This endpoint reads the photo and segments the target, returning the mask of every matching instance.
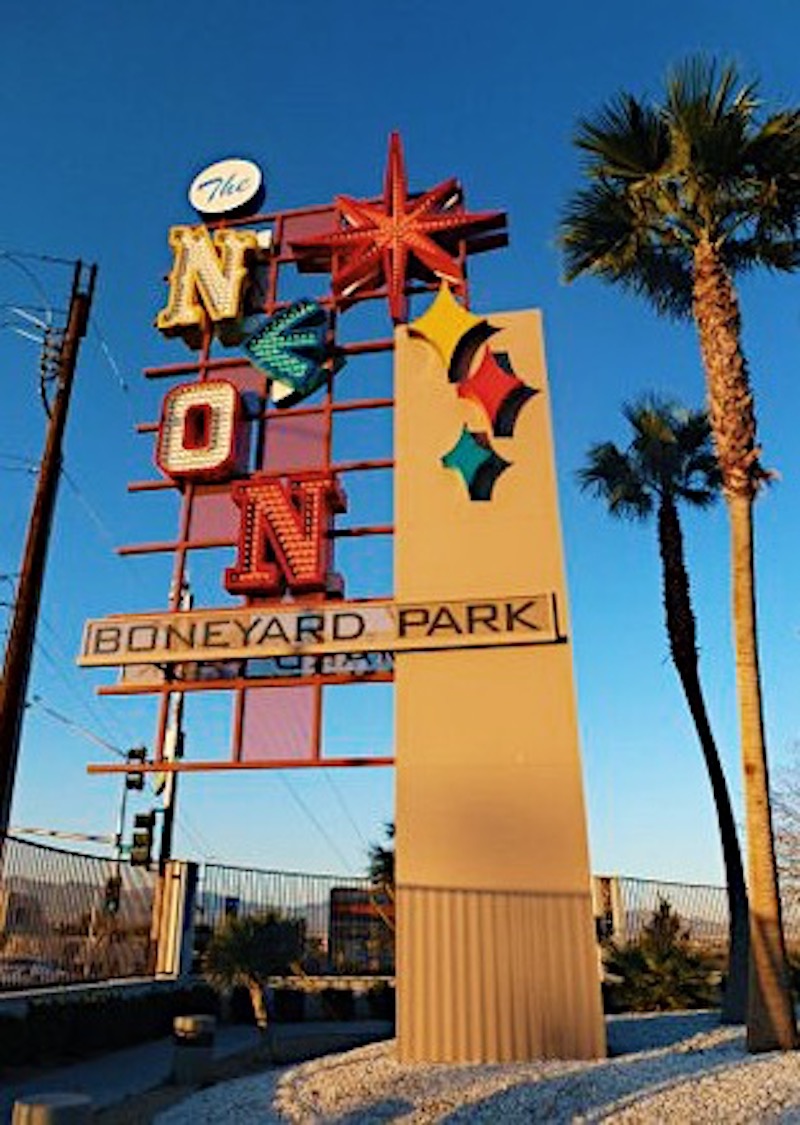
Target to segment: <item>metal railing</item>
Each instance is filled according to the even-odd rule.
[[[0,874],[0,990],[51,986],[55,984],[97,981],[143,975],[147,971],[155,878],[151,872],[109,859],[67,851],[9,836],[2,842],[2,870]]]
[[[595,916],[607,919],[606,934],[621,944],[637,941],[662,900],[666,900],[679,917],[690,942],[703,949],[725,951],[728,941],[728,906],[725,888],[713,885],[691,884],[625,877],[594,877]],[[782,900],[785,939],[790,952],[800,952],[800,901],[796,895],[785,893]]]
[[[202,870],[196,929],[199,947],[232,916],[264,915],[274,911],[284,917],[302,920],[304,924],[304,945],[299,970],[310,975],[385,975],[394,972],[394,904],[391,892],[373,885],[368,878],[301,874],[206,864]]]
[[[3,844],[0,877],[0,991],[145,975],[150,965],[151,921],[157,873],[123,863],[8,837]],[[382,976],[394,973],[394,902],[391,890],[374,886],[367,877],[316,875],[207,864],[202,867],[195,911],[195,947],[198,954],[230,916],[277,914],[303,922],[303,952],[296,969],[301,975]],[[723,887],[613,876],[593,877],[594,910],[599,935],[623,944],[638,940],[662,900],[666,900],[679,917],[690,941],[698,947],[723,952],[727,945],[727,897]],[[790,953],[800,953],[800,897],[786,893],[783,904],[785,933]]]

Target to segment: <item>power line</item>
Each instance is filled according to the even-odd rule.
[[[0,253],[0,258],[12,260],[29,260],[38,261],[48,264],[54,264],[66,266],[74,268],[79,260],[75,259],[68,259],[52,255],[23,250],[2,250]]]
[[[32,458],[19,455],[0,453],[0,459],[9,462],[20,465],[33,471],[38,471],[39,463]]]
[[[45,703],[40,695],[34,695],[27,701],[27,706],[35,705],[45,713],[68,728],[74,730],[85,738],[99,745],[123,760],[127,760],[127,754],[119,748],[70,718],[57,711]]]
[[[106,543],[110,543],[112,547],[116,547],[116,538],[91,504],[72,476],[67,471],[62,462],[61,475],[69,486],[100,534]]]
[[[301,810],[314,825],[331,849],[338,857],[347,869],[349,862],[333,838],[299,795],[295,791],[282,771],[278,771],[278,776],[292,798]]]
[[[207,839],[194,827],[189,823],[183,810],[180,815],[176,817],[177,824],[181,831],[194,840],[195,845],[203,859],[209,862],[221,858],[214,855]]]
[[[118,726],[113,731],[100,711],[91,706],[82,696],[73,682],[65,673],[61,663],[53,657],[41,640],[39,637],[35,643],[37,649],[46,660],[73,698],[96,724],[103,728],[106,734],[113,739],[118,739],[122,732]],[[50,624],[42,616],[41,621],[53,635],[58,649],[60,647],[57,635]],[[61,660],[71,666],[71,660],[65,656],[62,648],[60,654]],[[126,741],[123,736],[122,741]]]
[[[336,786],[329,770],[323,770],[323,776],[331,789],[338,804],[345,817],[354,831],[362,845],[367,848],[368,844],[358,824],[352,815],[338,787]]]
[[[96,336],[101,351],[116,379],[119,387],[127,397],[130,393],[130,387],[123,375],[121,368],[113,355],[105,337],[101,331],[96,317],[92,317],[90,325]]]

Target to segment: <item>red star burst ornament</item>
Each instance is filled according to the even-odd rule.
[[[430,282],[438,278],[463,291],[465,280],[461,254],[475,253],[507,245],[506,214],[498,211],[470,213],[464,210],[462,190],[454,177],[421,194],[409,194],[400,134],[391,133],[383,196],[379,201],[356,200],[348,196],[336,196],[335,204],[338,229],[291,243],[300,272],[331,272],[333,293],[343,308],[352,303],[361,291],[385,288],[393,322],[404,322],[407,318],[407,287],[412,279]]]

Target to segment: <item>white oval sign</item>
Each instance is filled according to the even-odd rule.
[[[202,214],[220,214],[239,209],[252,200],[259,192],[262,181],[262,172],[254,162],[239,158],[229,158],[214,163],[203,170],[193,180],[188,193],[189,201],[193,208]]]

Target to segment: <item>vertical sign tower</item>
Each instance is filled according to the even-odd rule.
[[[257,216],[261,173],[247,161],[225,160],[199,174],[193,188],[204,223],[172,227],[169,293],[156,325],[195,353],[190,361],[147,370],[148,377],[177,381],[165,395],[160,418],[139,427],[153,437],[159,477],[131,484],[133,492],[174,492],[180,500],[178,533],[171,540],[127,545],[123,553],[172,556],[172,594],[166,611],[112,616],[86,624],[81,664],[122,668],[121,680],[103,694],[160,696],[158,733],[152,762],[89,767],[94,772],[397,766],[398,1051],[405,1060],[490,1062],[541,1057],[594,1057],[604,1050],[564,577],[541,324],[535,311],[482,316],[469,311],[466,257],[506,244],[503,213],[468,211],[454,178],[418,194],[409,192],[399,136],[391,136],[383,195],[366,201],[339,195],[332,205]],[[395,679],[396,755],[327,752],[324,735],[330,693]],[[165,752],[171,697],[211,691],[230,698],[231,738],[227,749],[202,740],[206,761]],[[353,339],[341,325],[350,306],[386,300],[395,338]],[[368,549],[393,536],[393,590],[375,589]],[[295,272],[330,274],[330,288],[314,300],[294,298]],[[382,356],[395,350],[393,394],[376,381]],[[193,586],[205,589],[191,610],[179,603],[191,556]],[[394,523],[379,522],[374,500],[391,503],[393,476]],[[338,732],[346,741],[356,720],[356,705]],[[394,410],[394,447],[380,420]],[[428,305],[422,315],[410,320],[410,302]]]
[[[463,637],[454,628],[451,648],[396,653],[398,950],[397,951],[399,1055],[406,1060],[507,1061],[540,1057],[593,1057],[605,1053],[547,384],[540,314],[532,311],[491,316],[483,333],[462,312],[433,313],[396,333],[396,598],[400,603],[461,599],[473,606],[474,621],[482,602],[499,609],[495,622],[499,632],[486,635],[487,648],[459,647]],[[547,593],[557,614],[550,644],[508,645],[500,632],[499,594],[519,596]],[[470,370],[447,361],[454,338],[490,332],[489,343],[476,349]],[[514,385],[508,370],[494,369],[494,388],[485,376],[488,362],[501,355],[506,366],[523,377],[527,393]],[[448,629],[447,619],[429,624],[440,634]],[[506,393],[505,425],[499,420]]]

